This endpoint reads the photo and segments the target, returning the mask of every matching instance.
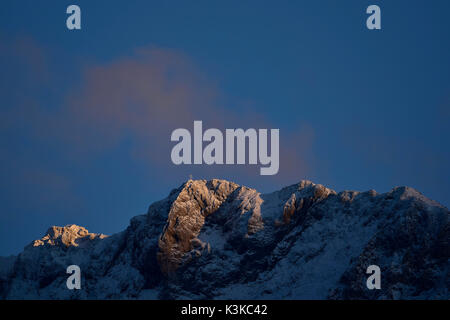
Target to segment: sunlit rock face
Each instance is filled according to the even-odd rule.
[[[106,235],[100,234],[89,233],[88,230],[83,227],[75,225],[69,225],[62,227],[54,226],[48,229],[47,234],[39,240],[35,240],[32,244],[34,247],[46,245],[55,246],[61,245],[68,246],[77,246],[82,245],[90,240],[97,238],[102,239],[106,237]]]
[[[0,258],[0,297],[6,299],[449,299],[450,279],[449,271],[450,245],[449,210],[409,187],[398,187],[387,193],[345,191],[338,193],[323,186],[306,180],[266,195],[226,180],[190,180],[171,192],[167,198],[152,204],[146,214],[134,217],[125,231],[109,236],[90,233],[85,228],[74,225],[63,227],[51,227],[41,239],[34,241],[16,257]],[[66,268],[73,264],[80,266],[82,274],[81,290],[68,290]],[[378,265],[381,271],[381,290],[369,290],[366,285],[368,265]]]
[[[203,180],[195,181],[189,180],[179,193],[176,199],[172,204],[168,215],[167,222],[159,239],[159,247],[160,251],[157,256],[162,271],[166,274],[173,272],[181,265],[187,262],[186,253],[190,252],[193,248],[203,244],[197,238],[205,222],[205,219],[216,211],[227,198],[239,185],[226,181],[215,180],[207,181]]]

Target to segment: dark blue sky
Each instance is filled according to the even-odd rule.
[[[32,240],[41,237],[49,226],[73,223],[86,226],[90,231],[110,234],[125,229],[131,217],[145,212],[149,204],[164,197],[192,174],[197,178],[225,178],[267,192],[306,178],[340,191],[346,189],[387,191],[398,185],[409,185],[447,206],[450,202],[449,142],[450,108],[450,29],[448,19],[450,1],[243,1],[42,1],[5,0],[0,7],[0,156],[0,255],[17,253]],[[254,167],[176,167],[170,163],[170,132],[179,127],[192,128],[192,120],[203,120],[205,127],[280,128],[281,156],[280,175],[262,178]],[[365,27],[366,7],[377,3],[382,9],[382,31],[370,31]],[[66,7],[77,3],[82,9],[82,31],[66,30]]]

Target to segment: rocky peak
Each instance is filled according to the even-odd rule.
[[[90,232],[86,228],[73,224],[71,225],[66,225],[65,227],[53,226],[48,229],[45,236],[38,240],[33,241],[32,246],[35,247],[47,245],[54,246],[59,246],[63,245],[67,247],[72,246],[78,246],[82,243],[97,238],[103,239],[107,236],[103,234],[88,233]]]
[[[168,215],[167,222],[161,235],[158,243],[160,251],[158,254],[158,259],[162,272],[167,274],[175,270],[183,262],[184,254],[190,251],[193,247],[192,243],[196,238],[205,222],[205,217],[215,212],[231,193],[236,190],[239,186],[235,183],[224,180],[213,179],[209,181],[203,180],[189,180],[184,184],[175,201],[173,202]]]
[[[315,184],[308,180],[302,180],[298,183],[282,189],[281,191],[277,192],[283,200],[283,213],[281,219],[282,223],[289,224],[293,216],[301,211],[305,211],[315,203],[322,201],[331,195],[336,195],[335,191],[320,184]],[[277,222],[278,225],[280,222]]]
[[[395,198],[401,201],[404,200],[411,200],[418,201],[431,206],[442,207],[439,203],[426,197],[421,193],[415,189],[411,187],[405,186],[400,186],[398,187],[394,187],[389,193],[390,196]]]

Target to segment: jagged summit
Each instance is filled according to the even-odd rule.
[[[0,297],[14,299],[35,298],[82,299],[113,298],[165,298],[300,299],[370,299],[427,298],[448,299],[450,284],[449,266],[450,252],[450,237],[449,210],[409,187],[397,187],[386,193],[349,191],[336,192],[322,185],[305,180],[268,194],[225,180],[195,180],[189,179],[165,198],[150,205],[147,214],[134,217],[125,231],[108,237],[88,232],[85,228],[74,225],[50,228],[43,238],[35,241],[16,257],[0,260]],[[70,291],[65,288],[66,266],[78,264],[83,272],[82,290]],[[366,267],[372,264],[379,265],[383,273],[382,289],[373,291],[366,289]]]
[[[176,269],[183,261],[185,254],[192,249],[191,241],[197,237],[205,222],[205,218],[216,211],[232,192],[236,190],[239,186],[237,184],[223,180],[214,179],[209,181],[203,180],[188,180],[184,185],[170,209],[166,225],[159,239],[159,245],[160,251],[157,257],[162,270],[166,274]]]
[[[52,246],[63,245],[67,247],[70,246],[78,246],[84,242],[98,238],[102,239],[108,236],[101,234],[89,233],[87,229],[83,227],[72,224],[70,225],[66,225],[65,227],[53,226],[48,229],[45,236],[38,240],[33,241],[32,246],[36,247],[39,246],[48,245]]]

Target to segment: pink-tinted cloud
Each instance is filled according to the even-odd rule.
[[[187,176],[188,172],[194,173],[197,178],[210,177],[239,177],[242,182],[259,180],[259,166],[174,166],[170,159],[170,151],[174,144],[170,140],[170,134],[174,129],[182,127],[192,130],[193,120],[202,120],[205,128],[277,128],[277,125],[268,120],[255,109],[247,108],[240,111],[232,111],[220,104],[222,92],[184,55],[174,50],[153,47],[136,50],[132,56],[116,59],[106,64],[93,64],[83,67],[81,83],[70,91],[57,111],[48,112],[43,108],[27,120],[34,130],[33,134],[41,140],[64,145],[64,152],[74,161],[86,161],[104,152],[115,148],[128,141],[130,145],[130,156],[142,164],[146,164],[151,172],[158,171],[169,177]],[[312,144],[314,136],[313,129],[303,124],[297,132],[280,131],[280,174],[270,178],[276,183],[294,182],[306,176],[311,170]]]

